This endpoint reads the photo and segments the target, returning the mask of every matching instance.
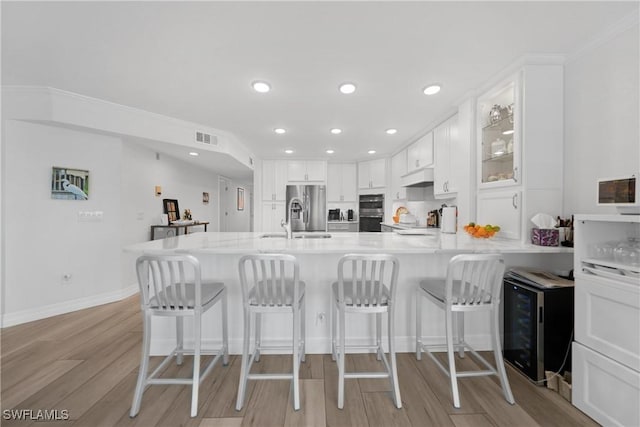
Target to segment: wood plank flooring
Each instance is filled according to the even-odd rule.
[[[448,380],[427,356],[418,362],[413,353],[398,354],[399,380],[403,404],[400,410],[394,408],[387,380],[347,380],[345,387],[345,408],[337,409],[337,367],[329,355],[307,355],[307,360],[301,367],[301,411],[292,410],[289,381],[250,381],[243,411],[234,411],[240,367],[240,356],[231,356],[228,367],[218,365],[201,386],[198,417],[190,419],[190,388],[184,385],[152,386],[145,392],[140,413],[134,420],[128,416],[138,371],[141,342],[141,317],[137,296],[122,301],[1,330],[1,383],[0,406],[3,410],[31,409],[34,417],[39,409],[65,411],[69,418],[46,421],[6,419],[4,410],[0,422],[4,426],[81,426],[179,426],[202,427],[239,426],[586,426],[598,425],[553,391],[532,385],[525,377],[508,367],[508,373],[517,405],[509,405],[504,399],[497,378],[484,377],[463,379],[459,382],[462,408],[453,408]],[[290,356],[264,356],[253,368],[255,372],[286,371],[290,368]],[[347,369],[372,370],[382,367],[373,354],[347,356]],[[170,365],[164,374],[188,377],[192,368],[188,358],[182,366]],[[462,368],[476,366],[471,357],[459,361]],[[159,363],[160,357],[152,358],[152,368]]]

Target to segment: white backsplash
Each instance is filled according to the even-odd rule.
[[[439,209],[444,204],[451,205],[455,205],[455,199],[445,200],[436,200],[433,195],[433,187],[420,188],[410,188],[411,192],[408,191],[408,196],[409,200],[405,201],[394,201],[392,207],[392,212],[395,213],[398,208],[402,206],[406,207],[412,215],[416,217],[418,226],[426,226],[427,213],[432,210]],[[389,222],[392,222],[392,218],[389,218]]]

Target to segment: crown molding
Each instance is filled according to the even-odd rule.
[[[640,8],[634,12],[623,18],[611,26],[600,32],[574,51],[566,55],[565,63],[570,63],[579,59],[585,55],[607,43],[625,32],[637,27],[640,21]]]

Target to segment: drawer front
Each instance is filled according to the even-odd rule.
[[[635,370],[640,372],[640,335],[637,330],[640,323],[640,287],[602,278],[594,278],[578,273],[575,284],[575,340]]]
[[[328,224],[328,231],[331,232],[357,232],[358,230],[358,225],[356,224],[348,224],[340,223],[338,224]]]
[[[640,400],[640,372],[628,368],[574,341],[572,349],[572,403],[600,424],[608,426],[640,426],[640,412],[637,407]]]

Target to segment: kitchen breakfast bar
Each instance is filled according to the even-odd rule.
[[[294,239],[286,239],[285,234],[249,232],[236,233],[200,232],[126,246],[125,251],[138,255],[151,254],[187,253],[196,256],[201,264],[203,280],[223,281],[228,289],[229,352],[233,354],[241,354],[243,329],[242,298],[239,280],[238,263],[241,257],[248,254],[269,253],[285,253],[295,255],[300,264],[300,279],[306,283],[306,353],[330,353],[330,284],[336,280],[338,260],[347,253],[386,253],[395,255],[400,261],[396,311],[396,349],[400,352],[415,352],[415,289],[422,278],[446,275],[447,262],[453,256],[464,253],[503,253],[507,268],[518,266],[534,267],[553,272],[569,272],[573,263],[573,249],[561,247],[543,247],[495,237],[491,239],[475,239],[465,233],[443,234],[433,231],[428,234],[408,235],[393,233],[335,233],[330,236],[316,233],[294,233]],[[175,347],[175,326],[172,318],[153,318],[151,354],[167,354]],[[263,340],[274,345],[289,345],[292,333],[290,316],[275,313],[263,327]],[[444,342],[444,317],[439,309],[425,305],[423,312],[423,331],[425,344]],[[488,322],[474,316],[484,316],[486,312],[467,316],[465,330],[467,341],[478,350],[490,349]],[[349,341],[355,344],[371,344],[374,322],[364,317],[351,319],[346,332]],[[202,346],[218,347],[221,337],[218,309],[212,309],[203,316]],[[186,323],[185,344],[190,345],[190,325]]]

